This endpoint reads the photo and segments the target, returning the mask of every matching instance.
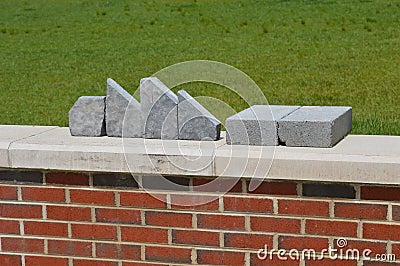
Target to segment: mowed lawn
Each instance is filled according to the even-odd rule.
[[[106,91],[106,77],[112,77],[131,93],[137,89],[140,78],[149,76],[167,66],[187,60],[204,59],[224,62],[237,68],[248,74],[262,90],[270,104],[301,105],[341,105],[353,107],[353,134],[383,134],[400,135],[400,1],[387,0],[341,1],[294,0],[288,1],[211,0],[139,1],[40,0],[30,1],[0,0],[0,124],[68,125],[68,111],[80,95],[104,95]],[[206,95],[219,99],[238,111],[247,107],[245,102],[236,95],[219,86],[207,84],[192,84],[183,87],[195,96]]]

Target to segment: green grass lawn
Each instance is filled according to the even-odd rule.
[[[210,0],[140,1],[39,0],[29,1],[1,0],[0,5],[0,124],[68,125],[68,111],[80,95],[104,95],[106,90],[105,79],[110,76],[132,93],[138,88],[140,78],[148,76],[167,66],[183,61],[201,59],[220,61],[238,68],[251,76],[263,91],[270,104],[305,105],[344,105],[353,107],[353,134],[385,134],[400,135],[400,1],[387,0],[365,1],[325,1],[321,0],[285,1]],[[209,95],[228,103],[237,111],[246,108],[246,103],[227,90],[214,85],[193,84],[185,86],[194,96]]]

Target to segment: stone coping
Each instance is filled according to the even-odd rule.
[[[12,169],[37,169],[69,171],[126,173],[130,172],[145,175],[154,175],[158,174],[188,176],[218,176],[251,178],[252,177],[285,180],[296,180],[330,182],[344,182],[374,184],[400,184],[400,136],[349,135],[333,148],[306,148],[277,146],[273,147],[227,145],[225,138],[214,142],[205,142],[180,140],[126,139],[107,137],[71,137],[68,128],[49,126],[26,126],[0,125],[0,167]]]

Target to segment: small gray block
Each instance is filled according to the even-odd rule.
[[[230,117],[226,120],[227,140],[227,144],[251,145],[266,146],[275,146],[279,144],[277,131],[278,127],[277,121],[288,115],[301,107],[297,106],[266,105],[265,105],[255,105],[238,113]]]
[[[188,140],[219,140],[221,127],[221,122],[217,119],[207,110],[191,96],[184,90],[180,90],[177,94],[179,99],[178,110],[178,119],[179,135],[179,139]]]
[[[109,78],[107,81],[106,113],[106,131],[108,136],[117,137],[122,137],[122,133],[124,137],[142,137],[142,127],[141,110],[140,103],[134,98],[118,84],[113,80]]]
[[[178,139],[178,97],[165,85],[161,81],[155,77],[141,79],[140,84],[140,91],[141,103],[142,117],[144,124],[143,132],[145,138],[154,139]]]
[[[70,109],[69,114],[69,128],[72,136],[90,136],[94,137],[103,136],[106,134],[105,121],[105,96],[82,96],[75,102],[74,106]]]
[[[286,144],[286,146],[311,147],[332,147],[347,135],[352,129],[352,107],[325,106],[304,106],[278,122],[279,126],[278,132],[280,140]]]

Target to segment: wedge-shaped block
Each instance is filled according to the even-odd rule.
[[[280,140],[288,146],[315,147],[332,147],[347,135],[352,129],[352,107],[324,106],[305,106],[302,107],[283,119],[279,121],[279,128],[278,132]]]
[[[141,107],[139,102],[134,98],[117,83],[113,80],[109,78],[107,81],[106,113],[105,120],[106,118],[106,131],[108,136],[116,137],[120,137],[123,135],[125,137],[142,137],[142,128]]]
[[[181,90],[177,93],[179,102],[178,107],[178,119],[179,135],[179,139],[188,140],[219,140],[220,136],[221,126],[221,122],[217,119],[207,110],[198,102],[184,90]]]
[[[75,102],[74,106],[70,109],[69,114],[69,128],[72,136],[90,136],[94,137],[99,136],[103,136],[106,134],[105,121],[105,96],[82,96]]]
[[[228,144],[250,145],[265,146],[275,146],[279,144],[278,137],[278,121],[301,107],[297,106],[264,105],[255,105],[238,113],[230,117],[226,120],[227,140]]]
[[[141,107],[142,113],[142,117],[144,125],[143,130],[145,138],[156,139],[178,139],[178,97],[165,85],[158,79],[154,77],[141,79],[140,86]]]

